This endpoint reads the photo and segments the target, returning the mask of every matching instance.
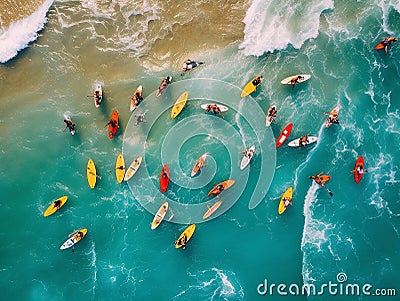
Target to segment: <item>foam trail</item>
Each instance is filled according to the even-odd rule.
[[[0,37],[0,62],[4,63],[16,56],[19,50],[21,50],[28,46],[29,43],[35,40],[38,36],[37,32],[43,29],[44,25],[47,21],[46,14],[53,2],[53,0],[47,0],[31,15],[19,21],[12,23],[7,30],[1,32]]]
[[[281,50],[286,48],[290,44],[298,50],[306,40],[317,37],[319,28],[319,19],[322,12],[328,9],[334,9],[334,4],[332,0],[301,1],[295,0],[291,0],[284,2],[277,0],[254,0],[247,12],[243,22],[245,23],[244,36],[244,40],[240,47],[243,51],[245,55],[254,55],[259,56],[268,51]]]

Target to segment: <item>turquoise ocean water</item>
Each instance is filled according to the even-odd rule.
[[[398,36],[400,27],[400,7],[396,1],[289,1],[255,0],[246,6],[243,34],[222,46],[216,36],[186,52],[177,44],[173,50],[165,49],[165,58],[159,55],[164,40],[169,46],[174,35],[176,14],[165,20],[159,16],[161,4],[151,0],[140,12],[123,1],[112,2],[106,10],[91,2],[55,1],[47,13],[47,20],[37,39],[12,59],[3,51],[0,69],[0,130],[1,152],[0,188],[2,192],[0,207],[0,284],[3,300],[381,300],[398,300],[400,259],[399,151],[400,105],[400,44],[394,43],[387,53],[375,51],[374,47],[384,36]],[[114,173],[116,156],[123,151],[127,165],[140,154],[144,157],[143,165],[129,183],[117,184]],[[283,146],[275,150],[275,138],[290,121],[294,124],[289,140],[308,134],[318,136],[318,143],[299,149]],[[210,221],[202,222],[201,216],[214,200],[205,195],[214,185],[228,178],[236,179],[235,185],[221,195],[222,205]],[[139,84],[143,84],[145,100],[135,113],[144,113],[148,122],[135,127],[129,108],[130,97]],[[85,227],[89,233],[76,247],[74,252],[58,250],[70,232]],[[397,296],[345,296],[345,284],[372,285],[368,292],[391,294],[396,290]],[[197,223],[197,229],[185,250],[175,250],[174,242],[189,223]],[[153,214],[166,198],[171,206],[165,221],[154,231],[149,230]],[[222,103],[231,108],[222,118],[208,115],[198,106],[211,101]],[[157,191],[161,165],[170,165],[172,181],[164,197]],[[262,73],[265,80],[251,97],[240,99],[240,91],[249,80]],[[169,118],[170,110],[177,97],[186,90],[190,93],[188,104],[175,120]],[[120,113],[120,128],[116,137],[111,141],[104,126],[115,108]],[[294,188],[293,204],[282,216],[277,213],[279,198],[290,185]],[[256,155],[247,169],[239,171],[240,151],[252,144],[256,145]],[[43,212],[52,201],[63,194],[69,196],[67,204],[51,217],[43,218]],[[93,158],[100,178],[92,191],[87,184],[85,168],[89,158]],[[367,172],[357,185],[350,171],[359,155],[364,156]],[[281,85],[279,80],[297,73],[311,74],[310,80],[295,87]],[[205,151],[210,156],[200,176],[191,179],[188,175],[195,161]],[[327,185],[334,195],[312,183],[307,177],[320,172],[333,176]],[[207,63],[181,76],[180,64],[188,56]],[[332,109],[340,104],[339,124],[325,129],[325,112]],[[90,96],[97,81],[103,84],[104,100],[100,108],[96,109]],[[75,137],[63,131],[63,115],[68,110],[77,126]],[[203,1],[197,1],[198,18],[205,23],[223,11],[205,11]],[[169,74],[174,75],[173,83],[160,98],[154,95],[161,79]],[[278,107],[277,123],[265,128],[265,112],[272,103]],[[295,288],[303,285],[316,286],[317,294],[294,294]],[[156,31],[157,22],[171,24],[166,33]],[[330,283],[337,286],[336,294],[325,289],[318,295],[321,288]],[[287,296],[279,294],[276,287],[285,283]],[[184,26],[186,34],[193,34],[189,23]],[[133,36],[135,24],[140,34]],[[229,13],[240,15],[232,7]]]

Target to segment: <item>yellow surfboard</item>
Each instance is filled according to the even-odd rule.
[[[175,248],[180,248],[185,246],[186,244],[190,239],[192,237],[195,230],[196,226],[195,224],[191,224],[183,231],[179,237],[175,242]]]
[[[91,188],[93,189],[95,187],[96,181],[96,170],[94,162],[92,159],[89,159],[87,165],[87,180],[90,187]]]
[[[45,217],[49,216],[53,214],[61,208],[66,202],[68,198],[68,196],[63,196],[53,201],[51,205],[49,205],[47,209],[46,209],[44,213],[44,217]],[[59,201],[59,205],[57,206],[56,200],[57,201]]]
[[[292,199],[293,191],[292,187],[289,187],[284,193],[281,198],[278,208],[278,213],[281,214],[285,211],[287,207],[285,207],[285,199],[291,201]]]
[[[122,154],[119,154],[116,161],[116,178],[118,183],[120,183],[123,181],[125,174],[125,164],[124,159]]]
[[[180,113],[186,104],[188,97],[188,91],[185,91],[184,93],[179,96],[172,109],[170,117],[173,119],[177,117]]]
[[[242,98],[247,96],[252,93],[256,91],[258,85],[254,85],[253,82],[257,77],[256,77],[246,84],[246,85],[243,89],[241,93],[241,96]]]

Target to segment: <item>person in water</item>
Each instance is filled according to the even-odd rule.
[[[261,84],[263,76],[261,75],[257,77],[252,81],[252,84],[256,87]]]
[[[68,128],[70,132],[73,132],[75,129],[75,123],[74,123],[70,120],[64,119],[64,121],[66,124],[65,128],[62,130],[64,131]]]
[[[134,116],[137,118],[135,125],[136,126],[143,122],[143,123],[147,123],[147,121],[144,117],[144,114],[139,114]]]
[[[300,80],[304,79],[304,77],[300,75],[299,75],[296,77],[292,78],[290,82],[292,85],[292,90],[294,89],[295,85],[299,83]]]

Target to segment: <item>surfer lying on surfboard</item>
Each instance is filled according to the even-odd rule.
[[[299,83],[300,80],[304,79],[304,77],[300,75],[299,75],[296,77],[292,78],[290,82],[292,86],[292,90],[294,89],[295,85]]]
[[[387,37],[383,39],[380,43],[383,47],[383,48],[387,54],[388,51],[388,48],[392,43],[397,41],[399,39],[391,37]]]
[[[209,104],[206,109],[207,112],[213,112],[216,116],[217,114],[220,115],[222,117],[223,117],[221,113],[221,110],[217,104]]]
[[[263,76],[261,75],[257,77],[252,81],[252,84],[256,87],[261,84]]]
[[[68,128],[72,135],[76,134],[75,133],[75,123],[74,123],[69,119],[64,119],[64,121],[66,124],[65,128],[62,130],[64,131]]]
[[[197,64],[197,62],[190,59],[187,59],[183,64],[183,68],[184,72],[191,70],[200,65],[204,64],[204,62],[198,62]]]
[[[317,175],[315,175],[309,176],[309,178],[314,180],[315,182],[323,187],[325,187],[325,184],[328,180],[329,182],[330,176],[328,175],[323,175],[322,172]]]
[[[305,146],[309,143],[308,136],[309,135],[303,135],[305,136],[301,136],[299,139],[299,146]]]

